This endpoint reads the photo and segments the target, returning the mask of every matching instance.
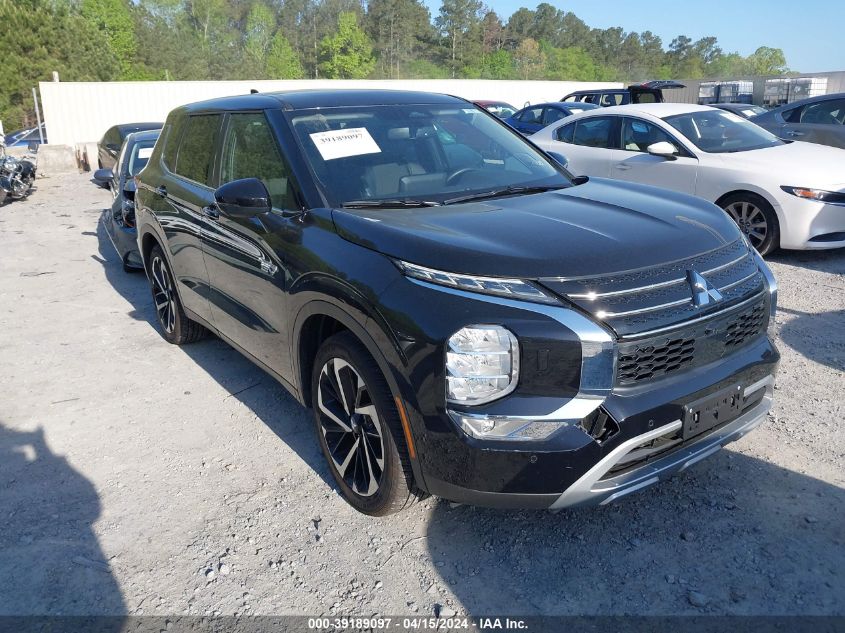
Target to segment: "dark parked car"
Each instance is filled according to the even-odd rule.
[[[663,89],[685,88],[684,84],[669,80],[659,80],[630,85],[626,88],[586,90],[576,91],[567,95],[560,100],[564,102],[579,102],[592,103],[604,107],[624,105],[631,103],[664,103]]]
[[[160,122],[143,122],[139,123],[129,123],[112,126],[104,135],[98,144],[98,164],[100,169],[107,168],[114,169],[117,158],[127,135],[137,131],[154,130],[160,130],[163,124]]]
[[[765,108],[755,105],[739,103],[715,103],[710,106],[716,108],[738,115],[746,119],[753,119],[759,115],[768,112]]]
[[[809,98],[782,106],[755,117],[754,122],[785,140],[798,140],[841,148],[845,148],[845,92]]]
[[[600,107],[594,104],[584,103],[575,103],[565,104],[558,102],[530,105],[505,119],[506,123],[523,134],[530,135],[559,120],[571,115]]]
[[[181,107],[170,113],[136,192],[138,237],[163,336],[174,344],[190,343],[210,329],[268,372],[313,411],[318,440],[342,495],[358,510],[377,516],[397,511],[425,493],[481,505],[555,508],[611,502],[682,470],[759,425],[770,407],[778,353],[766,333],[775,305],[775,279],[726,214],[712,204],[680,193],[599,179],[572,179],[556,162],[492,116],[456,97],[401,91],[317,90],[226,98]]]
[[[500,101],[476,100],[474,104],[487,110],[496,116],[501,119],[506,119],[512,115],[517,111],[517,108],[505,102]]]
[[[110,189],[114,197],[111,207],[104,210],[102,218],[103,225],[127,272],[142,269],[143,264],[138,251],[135,221],[135,199],[136,185],[134,179],[146,165],[161,131],[159,129],[132,133],[126,137],[114,169],[104,168],[96,171],[93,175],[93,179],[99,186]]]

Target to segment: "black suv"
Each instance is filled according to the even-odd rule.
[[[778,354],[766,333],[775,305],[775,283],[767,267],[723,211],[703,200],[667,191],[598,179],[574,179],[555,161],[485,110],[452,96],[394,91],[306,91],[227,98],[180,107],[170,114],[146,168],[140,173],[136,204],[138,240],[164,337],[175,345],[196,341],[209,329],[238,349],[313,410],[318,438],[341,492],[356,509],[376,516],[393,512],[427,493],[460,502],[505,507],[557,508],[610,502],[683,469],[760,424],[769,409]]]
[[[586,90],[576,91],[567,95],[560,100],[564,102],[581,102],[592,103],[603,107],[607,107],[635,103],[660,103],[664,102],[663,90],[685,88],[685,85],[671,80],[657,80],[627,86],[627,88]]]

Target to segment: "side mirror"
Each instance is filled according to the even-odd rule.
[[[110,188],[110,184],[114,177],[113,170],[108,168],[103,168],[95,171],[93,175],[93,179],[97,185],[101,187],[106,189]]]
[[[117,152],[120,150],[120,146],[118,144],[112,143],[107,143],[106,146],[107,149],[113,152]]]
[[[652,155],[662,157],[671,160],[676,160],[677,148],[671,143],[667,141],[663,141],[661,142],[653,143],[647,147],[647,152]]]
[[[28,144],[28,151],[33,152],[37,152],[37,151],[39,147],[39,143],[35,141],[30,141]]]
[[[564,168],[568,168],[568,159],[560,153],[550,151],[546,153],[552,158],[560,165]]]
[[[250,218],[270,212],[272,207],[269,192],[261,180],[254,178],[247,178],[227,183],[218,188],[214,193],[216,205],[219,211],[224,215],[235,218]]]

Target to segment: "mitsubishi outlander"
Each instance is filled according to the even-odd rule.
[[[612,502],[689,467],[759,425],[770,408],[778,354],[767,333],[776,305],[776,281],[726,213],[709,202],[671,191],[601,179],[573,178],[559,162],[473,103],[451,96],[401,91],[335,90],[255,94],[191,104],[172,111],[138,184],[136,199],[137,238],[163,336],[173,344],[187,344],[212,331],[274,377],[313,413],[316,434],[339,489],[353,507],[371,515],[391,514],[428,493],[458,502],[500,507],[559,508]]]

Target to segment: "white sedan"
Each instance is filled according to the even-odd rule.
[[[563,155],[568,161],[568,168],[573,174],[617,179],[661,187],[695,195],[716,203],[730,214],[754,246],[764,255],[779,247],[790,249],[817,249],[845,247],[845,150],[808,143],[782,141],[762,128],[734,114],[706,106],[666,103],[651,103],[609,107],[578,114],[559,121],[537,132],[530,139],[545,150]]]

